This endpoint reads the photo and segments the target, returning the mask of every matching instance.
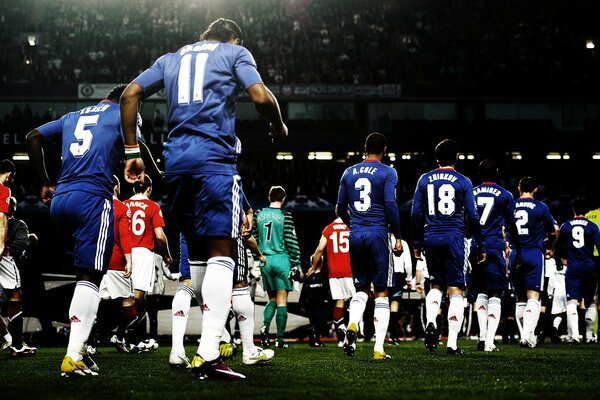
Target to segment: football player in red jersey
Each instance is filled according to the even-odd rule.
[[[139,327],[145,327],[145,318],[144,299],[146,292],[151,292],[154,284],[154,255],[155,239],[162,254],[165,263],[168,267],[172,262],[168,241],[163,229],[165,225],[161,209],[157,203],[149,199],[152,192],[152,180],[147,176],[143,182],[136,182],[133,187],[134,195],[123,203],[129,208],[131,215],[132,249],[131,253],[132,259],[132,277],[138,319],[137,323]],[[144,351],[157,349],[158,345],[154,340],[148,338],[138,343],[137,350]]]

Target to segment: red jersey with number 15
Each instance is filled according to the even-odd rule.
[[[154,229],[160,227],[164,227],[165,225],[161,210],[159,205],[142,194],[136,194],[129,199],[124,201],[125,205],[130,208],[131,217],[132,247],[143,247],[153,251],[155,244],[155,238]]]
[[[337,278],[352,277],[349,253],[349,229],[340,218],[337,218],[323,230],[322,235],[327,239],[326,252],[328,274],[329,278]]]

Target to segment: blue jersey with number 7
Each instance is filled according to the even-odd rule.
[[[207,173],[236,173],[235,101],[240,89],[246,89],[262,81],[253,58],[249,51],[241,46],[215,41],[203,41],[181,47],[177,52],[163,55],[152,66],[133,80],[141,87],[146,98],[164,87],[168,110],[168,125],[169,133],[164,152],[166,174]]]
[[[68,113],[59,119],[47,123],[37,128],[46,143],[62,138],[62,164],[56,188],[55,195],[73,191],[81,191],[111,199],[113,194],[113,174],[124,153],[124,143],[120,125],[120,115],[119,104],[104,100],[96,105],[84,108],[78,111]]]

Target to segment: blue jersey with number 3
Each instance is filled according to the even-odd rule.
[[[223,173],[228,174],[236,172],[235,101],[240,88],[246,89],[262,81],[253,58],[249,51],[242,46],[212,41],[204,41],[184,46],[176,52],[163,55],[152,66],[137,77],[134,82],[141,86],[146,97],[164,88],[168,107],[168,122],[169,136],[164,149],[166,174],[205,173]]]
[[[124,143],[120,125],[120,115],[119,104],[105,100],[94,106],[86,107],[81,110],[69,113],[57,120],[49,122],[37,128],[46,143],[62,137],[62,164],[56,188],[55,195],[73,191],[81,191],[111,199],[113,194],[113,175],[124,151]]]
[[[390,231],[389,224],[397,225],[390,228],[396,234],[400,232],[399,222],[390,220],[386,214],[386,206],[392,209],[394,213],[398,213],[396,203],[395,192],[397,184],[397,172],[392,168],[379,162],[371,161],[365,161],[346,169],[342,177],[337,200],[338,208],[347,207],[350,217],[350,228],[352,233],[361,230],[382,230],[386,232]]]

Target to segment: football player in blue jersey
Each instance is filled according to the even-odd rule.
[[[498,170],[495,160],[485,159],[479,165],[479,173],[482,183],[473,190],[478,211],[486,250],[486,262],[474,265],[471,277],[479,276],[476,293],[478,293],[475,307],[479,324],[479,342],[477,348],[480,351],[494,352],[498,350],[494,343],[494,340],[501,316],[501,300],[504,293],[508,288],[507,265],[507,243],[503,232],[509,229],[514,205],[513,195],[507,190],[496,183],[499,176]],[[469,280],[469,289],[475,283],[473,278]]]
[[[459,157],[459,147],[456,141],[446,138],[435,147],[435,156],[439,167],[422,175],[419,179],[416,188],[411,212],[413,235],[413,250],[416,260],[421,259],[421,253],[425,252],[430,278],[431,288],[426,297],[426,307],[427,321],[424,345],[430,351],[435,351],[439,340],[439,332],[436,321],[442,299],[442,291],[445,287],[449,298],[448,315],[448,332],[447,353],[462,355],[465,351],[457,346],[457,339],[464,317],[463,293],[466,287],[465,272],[468,261],[467,240],[467,231],[471,232],[479,251],[480,262],[485,262],[486,252],[478,214],[476,207],[471,180],[454,169]]]
[[[571,333],[571,343],[575,344],[579,343],[579,320],[578,308],[581,301],[586,309],[585,315],[586,331],[585,339],[587,343],[593,342],[593,328],[596,321],[596,306],[593,300],[596,292],[597,280],[594,256],[594,245],[600,249],[600,230],[597,225],[585,217],[589,209],[584,198],[576,198],[573,202],[574,217],[561,225],[558,238],[555,244],[556,254],[561,258],[561,264],[558,268],[568,267],[565,276],[565,282],[567,297],[567,323]]]
[[[556,236],[558,232],[558,227],[546,204],[533,198],[539,189],[534,178],[528,176],[523,178],[519,182],[518,189],[520,197],[516,199],[512,217],[515,227],[515,232],[509,231],[509,242],[511,249],[509,256],[509,267],[517,298],[515,317],[518,321],[523,318],[520,346],[534,348],[537,344],[537,339],[534,332],[540,316],[541,304],[540,300],[544,287],[544,260],[545,248],[544,241],[547,237]]]
[[[371,285],[374,287],[375,307],[373,319],[375,328],[374,360],[385,360],[391,358],[385,352],[383,347],[390,319],[390,309],[387,289],[394,286],[394,269],[390,250],[398,254],[403,251],[401,240],[399,212],[396,201],[397,171],[381,162],[387,151],[387,139],[380,133],[375,132],[368,136],[365,143],[366,160],[346,169],[341,179],[336,208],[336,212],[346,225],[350,227],[349,243],[350,263],[356,291],[352,298],[349,308],[349,323],[343,348],[348,357],[354,355],[356,347],[357,327],[365,310]],[[395,235],[395,242],[390,249],[389,234],[390,230]]]
[[[202,334],[197,356],[193,361],[194,371],[199,378],[214,377],[240,379],[245,377],[233,371],[219,358],[219,341],[231,306],[235,245],[241,227],[242,191],[241,179],[237,172],[237,140],[234,132],[236,99],[240,90],[245,90],[261,116],[270,123],[270,134],[272,141],[286,138],[287,132],[276,98],[263,83],[251,53],[242,46],[243,37],[241,29],[234,21],[220,18],[209,25],[198,42],[184,46],[176,52],[163,55],[150,67],[131,82],[121,97],[122,124],[128,157],[125,168],[126,180],[133,181],[143,178],[143,163],[140,158],[135,136],[135,121],[137,106],[142,99],[164,88],[167,100],[169,132],[164,151],[165,163],[165,187],[168,195],[166,216],[185,235],[192,260],[207,260],[208,265],[202,288],[203,310]]]
[[[65,251],[72,259],[77,281],[69,311],[71,329],[67,351],[60,368],[62,376],[77,375],[86,376],[97,375],[98,367],[86,353],[86,343],[96,317],[100,300],[98,287],[104,274],[107,270],[113,247],[113,174],[124,153],[124,142],[120,124],[119,99],[126,85],[119,85],[112,89],[106,98],[96,105],[71,112],[56,120],[47,123],[31,131],[27,136],[28,153],[34,169],[41,181],[41,196],[44,203],[50,205],[51,218]],[[62,140],[62,164],[56,188],[52,184],[45,167],[43,146],[56,139]]]

